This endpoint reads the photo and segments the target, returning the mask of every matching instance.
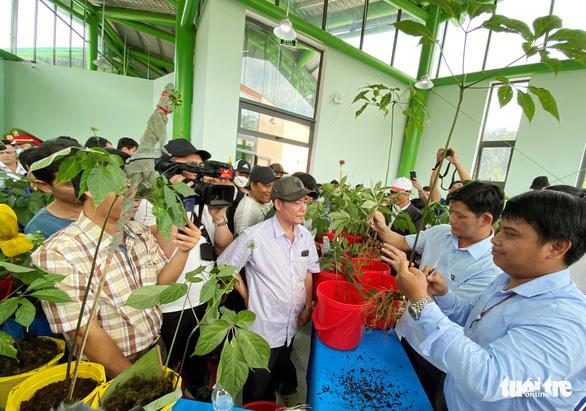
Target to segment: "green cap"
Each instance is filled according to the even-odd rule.
[[[278,199],[286,201],[296,201],[304,197],[310,193],[314,193],[314,191],[306,189],[300,179],[296,177],[292,176],[286,176],[279,179],[274,182],[273,187],[271,193],[271,199],[274,200]]]

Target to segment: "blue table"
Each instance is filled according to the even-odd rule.
[[[212,403],[207,403],[191,400],[183,399],[179,399],[173,407],[171,411],[213,411]],[[233,408],[234,411],[248,411],[243,409],[239,408]]]
[[[401,410],[423,411],[432,409],[425,393],[394,331],[380,331],[367,329],[359,346],[353,351],[339,351],[328,347],[321,342],[316,333],[313,334],[311,355],[308,368],[308,401],[314,411]]]

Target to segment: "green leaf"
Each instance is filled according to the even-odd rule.
[[[241,352],[246,363],[251,368],[255,368],[268,369],[268,365],[270,354],[270,346],[262,337],[257,334],[246,330],[240,329],[236,331],[234,343]]]
[[[54,288],[55,281],[53,281],[44,277],[40,277],[33,281],[27,288],[26,292],[32,291],[46,289]]]
[[[186,295],[189,287],[185,284],[179,284],[175,283],[167,286],[160,294],[159,299],[160,304],[167,304],[177,300]]]
[[[355,116],[355,118],[357,118],[361,115],[368,105],[368,103],[364,103],[360,109],[356,111]]]
[[[79,174],[82,170],[81,163],[78,156],[71,156],[64,159],[59,168],[56,178],[57,183],[64,181],[70,181]]]
[[[529,86],[529,91],[538,97],[540,103],[544,110],[548,112],[558,120],[558,122],[560,121],[558,108],[555,99],[552,95],[547,89],[531,86]]]
[[[495,80],[505,84],[509,84],[510,82],[509,78],[501,76],[497,77],[496,76]]]
[[[201,275],[204,271],[205,271],[206,267],[205,265],[201,265],[195,269],[185,274],[186,281],[194,283],[201,282],[204,280]]]
[[[528,25],[522,21],[514,19],[509,18],[505,16],[499,15],[494,15],[486,21],[481,26],[496,32],[504,32],[520,34],[526,41],[533,41],[534,39],[533,35]]]
[[[467,13],[471,19],[480,15],[484,13],[489,13],[491,14],[495,12],[496,6],[493,4],[489,4],[479,3],[475,0],[467,0]]]
[[[37,270],[34,270],[30,272],[18,273],[14,273],[13,271],[13,278],[17,279],[18,280],[27,285],[29,285],[35,281],[37,279],[43,277],[43,273]]]
[[[125,173],[123,169],[116,165],[109,164],[106,166],[106,170],[110,175],[112,187],[112,191],[119,195],[123,193],[126,187],[127,182],[127,178]]]
[[[200,304],[202,304],[208,301],[214,297],[215,291],[217,284],[216,279],[212,278],[203,285],[200,294]]]
[[[512,87],[508,84],[503,84],[498,88],[498,92],[497,93],[500,106],[501,107],[503,107],[510,102],[513,96],[513,91]]]
[[[447,14],[452,18],[456,20],[460,20],[460,6],[459,2],[450,0],[429,0],[429,4],[430,3],[439,7],[443,12]]]
[[[8,318],[14,314],[18,307],[18,303],[19,297],[13,297],[5,300],[0,303],[0,324],[3,324]]]
[[[532,98],[529,94],[525,93],[518,89],[517,94],[517,102],[521,107],[525,115],[531,122],[535,112],[535,105]]]
[[[522,44],[522,48],[524,52],[525,52],[527,56],[525,57],[529,57],[534,55],[538,53],[539,49],[537,47],[533,46],[532,42],[523,42]]]
[[[63,149],[56,152],[51,155],[40,160],[35,162],[30,166],[29,171],[33,172],[40,169],[47,167],[52,164],[55,160],[71,153],[73,147],[67,147]]]
[[[368,89],[366,90],[365,90],[356,95],[352,103],[353,104],[360,100],[364,98],[366,94],[371,90]]]
[[[111,179],[110,174],[106,168],[102,166],[97,165],[88,171],[85,171],[83,175],[87,175],[87,190],[92,194],[94,205],[95,207],[99,206],[109,193],[116,192],[116,188]]]
[[[234,325],[236,320],[236,313],[233,311],[225,307],[220,307],[219,310],[222,314],[222,315],[221,319],[227,322],[231,325]]]
[[[189,186],[186,183],[182,182],[176,182],[171,186],[173,190],[177,193],[182,196],[187,197],[195,195],[195,191]]]
[[[40,300],[57,303],[69,302],[72,301],[71,297],[61,290],[57,289],[48,289],[44,290],[35,291],[29,295],[32,296]]]
[[[549,51],[547,50],[541,50],[540,49],[539,54],[541,58],[541,62],[545,64],[552,71],[556,74],[558,74],[561,69],[561,61],[558,59],[549,57]]]
[[[24,273],[31,272],[36,270],[36,268],[32,267],[26,267],[10,263],[4,261],[0,261],[0,266],[13,273]]]
[[[242,356],[241,351],[234,346],[233,341],[224,343],[221,354],[217,374],[217,380],[234,398],[244,385],[247,379],[249,370],[247,365]]]
[[[13,344],[14,344],[13,338],[8,334],[4,332],[0,331],[0,355],[11,358],[16,359],[17,357],[17,351]]]
[[[220,319],[208,324],[202,325],[199,337],[193,355],[204,355],[209,353],[217,347],[224,339],[231,326],[227,321]]]
[[[125,305],[137,309],[142,309],[151,308],[159,304],[161,294],[167,286],[165,285],[149,285],[133,290],[128,299]]]
[[[235,323],[238,327],[245,329],[252,325],[255,320],[256,316],[252,311],[248,310],[242,310],[236,314],[236,318]]]
[[[408,35],[417,37],[421,37],[422,44],[426,43],[431,44],[435,43],[435,39],[433,35],[426,26],[420,23],[410,20],[405,20],[394,23],[396,29]]]
[[[536,39],[549,32],[554,29],[561,28],[562,26],[562,20],[558,16],[552,15],[545,16],[536,18],[533,22],[534,35]]]
[[[16,311],[15,319],[17,323],[18,323],[25,327],[29,327],[35,318],[36,312],[35,306],[26,298],[19,298],[19,307]]]
[[[378,205],[377,204],[375,201],[371,200],[366,200],[366,201],[362,203],[361,208],[367,210],[369,210],[374,208]]]
[[[224,264],[220,264],[217,268],[218,270],[216,276],[223,279],[230,278],[234,276],[236,272],[236,267],[231,265]]]

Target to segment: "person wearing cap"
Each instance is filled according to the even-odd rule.
[[[233,240],[233,236],[228,227],[226,215],[227,207],[219,208],[204,206],[202,210],[199,228],[202,234],[197,244],[190,252],[183,271],[177,280],[177,283],[185,283],[185,275],[201,266],[206,266],[206,273],[214,267],[213,257],[211,261],[202,251],[212,245],[215,255],[219,255],[229,243]],[[200,294],[204,282],[194,283],[190,286],[188,304],[183,308],[183,299],[160,306],[163,316],[163,321],[161,329],[161,336],[168,348],[173,340],[181,316],[181,321],[175,340],[176,347],[185,347],[188,343],[190,333],[202,319],[206,308],[206,304],[200,304]],[[209,400],[210,392],[206,390],[207,380],[207,371],[205,358],[197,356],[189,356],[186,360],[183,377],[187,388],[195,398],[204,401]],[[168,142],[164,147],[170,156],[169,160],[173,163],[190,163],[196,165],[201,165],[211,158],[211,154],[204,150],[198,150],[186,139],[176,139]],[[167,258],[171,258],[176,252],[176,245],[171,241],[164,238],[158,231],[155,218],[152,213],[152,206],[148,201],[142,200],[133,219],[142,223],[150,228]],[[169,178],[170,183],[185,181],[189,186],[196,177],[194,173],[187,171],[183,171]],[[183,353],[183,349],[177,349],[172,352],[169,363],[173,368],[179,364]],[[200,209],[197,205],[192,208],[186,210],[193,220],[197,221]],[[199,336],[199,331],[189,341],[189,354],[193,352]]]
[[[27,172],[25,168],[19,163],[17,156],[17,152],[14,146],[10,144],[5,144],[0,147],[0,170],[4,171],[11,179],[16,180],[23,176],[25,176]],[[1,178],[0,180],[0,184],[3,185]]]
[[[246,268],[247,285],[237,273],[239,282],[236,288],[247,304],[249,310],[256,314],[256,319],[249,329],[259,334],[267,341],[271,349],[268,369],[255,369],[249,376],[243,390],[243,403],[260,400],[275,401],[275,389],[278,390],[286,406],[292,406],[300,402],[297,393],[297,377],[290,359],[293,340],[297,327],[305,324],[309,321],[312,310],[312,274],[320,271],[317,252],[312,235],[303,225],[306,209],[306,195],[311,193],[296,176],[288,176],[277,180],[272,188],[271,195],[275,208],[275,216],[243,231],[240,235],[218,258],[218,263],[233,265],[238,272],[242,267]]]
[[[30,133],[24,130],[17,128],[11,128],[8,132],[4,134],[3,139],[6,144],[10,144],[14,146],[18,155],[23,151],[30,148],[38,146],[43,142],[41,140]]]
[[[269,165],[269,167],[271,167],[275,173],[278,179],[279,178],[283,177],[285,174],[289,174],[285,172],[283,166],[279,163],[274,163]]]
[[[403,235],[412,234],[408,229],[399,229],[397,219],[400,218],[401,213],[408,215],[415,227],[417,227],[422,217],[422,212],[412,204],[410,200],[410,195],[414,186],[411,181],[404,177],[400,177],[394,180],[390,188],[390,194],[392,203],[393,215],[393,221],[389,222],[389,226],[393,231]]]
[[[234,185],[236,188],[233,204],[229,207],[226,213],[228,221],[228,226],[231,232],[235,233],[235,213],[242,199],[244,198],[247,191],[246,188],[248,186],[251,167],[249,162],[245,160],[237,160],[234,164],[235,177],[234,178]]]
[[[539,176],[535,178],[534,179],[530,187],[531,190],[542,190],[550,186],[549,181],[547,176]]]
[[[251,171],[248,187],[249,191],[239,204],[234,216],[235,235],[239,235],[244,230],[249,227],[259,223],[264,220],[271,208],[271,191],[273,184],[277,178],[272,168],[264,166],[256,165]]]

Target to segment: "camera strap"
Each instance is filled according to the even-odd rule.
[[[451,176],[451,180],[447,188],[445,187],[444,186],[443,181],[444,183],[444,178],[447,176],[452,165],[452,163],[448,161],[448,165],[443,173],[441,171],[438,173],[438,177],[440,180],[440,187],[444,190],[448,190],[455,180],[455,177],[457,170],[455,166]],[[436,170],[440,165],[440,162],[437,162],[432,171]]]
[[[198,205],[198,212],[196,213],[192,213],[192,222],[200,229],[201,233],[207,241],[209,244],[213,245],[209,234],[205,226],[201,223],[204,206],[204,205],[205,204],[201,203],[199,204]]]

